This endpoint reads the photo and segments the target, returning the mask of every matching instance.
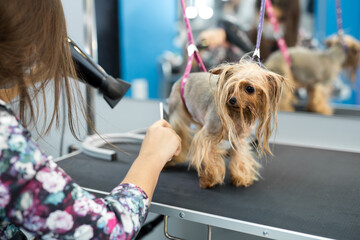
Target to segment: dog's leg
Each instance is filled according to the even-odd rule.
[[[236,151],[231,147],[230,154],[230,158],[229,169],[231,176],[231,183],[238,187],[243,186],[247,187],[253,184],[253,182],[258,180],[259,175],[258,171],[261,165],[256,161],[252,155],[251,148],[245,139],[242,139],[240,143],[236,144]]]
[[[217,184],[221,184],[224,182],[225,174],[225,163],[223,158],[226,153],[225,147],[224,149],[219,142],[220,141],[218,136],[210,133],[206,127],[202,127],[199,132],[195,135],[191,145],[192,164],[196,169],[200,178],[200,188],[208,188],[212,187]]]
[[[192,133],[195,131],[190,128],[191,121],[190,116],[184,106],[180,98],[178,101],[169,102],[170,113],[170,117],[169,121],[173,128],[180,137],[182,139],[181,146],[182,144],[182,149],[179,155],[178,156],[173,158],[166,166],[170,166],[175,164],[176,163],[180,163],[184,162],[188,160],[188,154],[192,138]]]
[[[307,89],[308,95],[308,102],[307,107],[309,111],[314,112],[315,112],[326,115],[332,115],[334,110],[330,107],[329,102],[330,90],[331,90],[330,86],[326,86],[322,84],[316,84],[312,87],[308,87]]]

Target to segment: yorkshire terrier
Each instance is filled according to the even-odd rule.
[[[228,140],[231,146],[229,168],[232,184],[236,186],[249,186],[259,178],[259,171],[260,164],[255,160],[250,145],[247,140],[250,136],[252,129],[256,127],[256,137],[258,141],[258,151],[260,155],[266,152],[272,155],[269,146],[269,139],[273,130],[277,125],[277,110],[282,88],[283,77],[261,67],[256,63],[246,60],[242,60],[238,63],[221,65],[207,72],[191,73],[183,91],[183,101],[181,95],[181,79],[174,84],[169,99],[170,122],[174,129],[182,139],[182,152],[169,163],[170,165],[185,162],[189,159],[191,164],[197,171],[200,178],[200,187],[209,188],[224,182],[226,168],[224,158],[227,153],[223,140]],[[197,132],[191,125],[196,126]]]
[[[332,85],[337,78],[342,69],[350,71],[351,80],[354,81],[356,71],[358,67],[360,52],[360,42],[348,35],[344,35],[344,39],[346,47],[342,45],[340,40],[337,36],[333,36],[326,40],[327,49],[323,51],[319,50],[313,50],[302,47],[297,47],[289,48],[289,52],[291,59],[291,67],[290,70],[280,51],[278,51],[269,56],[265,64],[266,68],[279,74],[286,77],[293,86],[294,90],[298,88],[303,87],[307,89],[307,109],[312,112],[320,113],[325,115],[329,115],[333,114],[333,110],[328,103],[331,95]],[[294,111],[294,105],[297,100],[293,92],[289,89],[285,88],[280,101],[280,110],[289,111]]]

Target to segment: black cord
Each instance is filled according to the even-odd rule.
[[[159,215],[159,216],[155,218],[155,219],[148,223],[144,225],[143,226],[138,234],[135,239],[135,240],[139,240],[143,238],[143,237],[147,235],[151,232],[152,232],[155,227],[157,226],[163,221],[164,217],[163,215]]]
[[[231,43],[235,45],[245,52],[249,52],[254,50],[254,45],[249,38],[246,32],[241,29],[238,25],[230,21],[223,19],[219,20],[219,25],[225,30],[226,34],[226,40]]]

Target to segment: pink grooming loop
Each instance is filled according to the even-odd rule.
[[[274,31],[276,35],[277,43],[283,55],[285,60],[289,67],[291,66],[291,61],[287,46],[283,36],[281,36],[279,25],[276,18],[274,14],[273,6],[272,5],[271,0],[265,0],[267,14],[273,27]]]
[[[348,47],[344,39],[344,33],[343,26],[342,15],[341,2],[340,0],[336,0],[336,12],[337,22],[338,32],[338,36],[346,52],[348,51]]]
[[[197,62],[198,62],[199,66],[202,71],[207,72],[207,71],[203,63],[196,47],[195,47],[192,33],[189,20],[186,15],[186,11],[185,10],[186,8],[184,0],[181,0],[181,4],[183,12],[185,24],[187,32],[188,40],[188,52],[189,56],[186,68],[182,79],[181,86],[181,97],[184,104],[185,104],[184,93],[184,89],[190,73],[191,72],[191,68],[194,57]]]

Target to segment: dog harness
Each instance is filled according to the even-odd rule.
[[[195,59],[199,65],[200,69],[205,72],[207,72],[207,71],[204,65],[198,52],[198,50],[194,43],[193,37],[191,29],[189,20],[186,15],[185,9],[186,9],[184,0],[181,0],[181,4],[183,12],[186,29],[188,38],[188,44],[189,44],[187,49],[188,55],[188,60],[187,64],[181,83],[181,88],[180,92],[181,94],[181,98],[185,106],[186,106],[185,101],[184,94],[184,90],[187,80],[188,82],[189,74],[190,74],[193,60],[195,57]]]

